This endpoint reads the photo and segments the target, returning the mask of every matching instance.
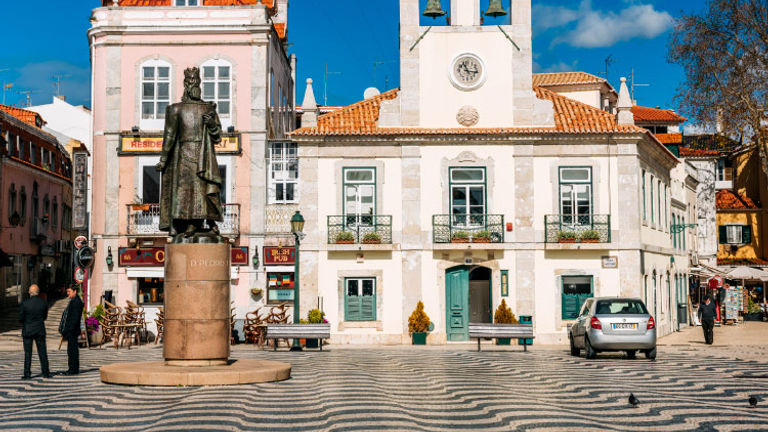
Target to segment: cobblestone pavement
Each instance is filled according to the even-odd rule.
[[[764,362],[736,359],[737,349],[708,359],[699,352],[669,346],[661,347],[657,361],[623,359],[620,355],[603,354],[594,361],[571,357],[564,349],[503,350],[489,346],[485,352],[475,352],[472,345],[440,347],[413,347],[349,349],[331,347],[323,352],[256,351],[252,346],[234,346],[232,358],[258,358],[291,362],[294,378],[284,382],[244,386],[193,388],[178,387],[164,388],[112,386],[100,382],[97,368],[105,363],[161,359],[162,351],[158,346],[126,350],[81,350],[82,374],[76,377],[58,376],[21,381],[22,353],[0,352],[0,430],[138,431],[146,430],[344,431],[377,430],[427,431],[470,430],[508,431],[513,430],[613,431],[768,430],[768,368]],[[52,371],[65,370],[66,352],[51,350]],[[755,410],[748,407],[747,399],[752,393],[765,398]],[[636,409],[626,402],[631,391],[641,401]]]

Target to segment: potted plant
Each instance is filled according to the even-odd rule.
[[[261,288],[252,288],[251,290],[251,294],[255,296],[259,296],[262,295],[263,291],[263,289]]]
[[[747,312],[744,316],[744,321],[763,321],[763,315],[759,304],[754,301],[751,295],[747,295]]]
[[[491,235],[490,231],[486,230],[483,230],[476,233],[472,236],[472,242],[475,243],[490,243],[491,241]]]
[[[465,231],[456,231],[452,233],[451,238],[451,243],[468,243],[469,241],[469,233]]]
[[[101,328],[101,321],[105,313],[103,306],[99,303],[90,314],[86,314],[85,323],[90,345],[97,345],[101,344],[103,337],[103,332]]]
[[[143,200],[137,195],[135,195],[134,198],[133,203],[130,204],[131,209],[135,211],[146,211],[150,210],[150,204],[143,203]]]
[[[364,235],[364,236],[362,240],[362,243],[367,244],[380,244],[381,242],[381,237],[379,233],[375,232],[369,232]]]
[[[598,243],[600,240],[600,234],[598,231],[590,229],[583,232],[580,237],[582,242],[587,243]]]
[[[325,313],[318,309],[311,309],[308,313],[307,323],[312,324],[317,324],[328,323],[325,319]],[[307,348],[319,348],[319,340],[316,338],[307,338],[305,343]]]
[[[569,231],[560,231],[558,234],[558,239],[559,243],[575,243],[577,238],[577,234],[575,232]]]
[[[338,233],[337,232],[335,239],[336,244],[353,244],[355,240],[355,235],[351,232],[346,231],[342,231]]]
[[[518,322],[515,316],[507,305],[504,298],[501,302],[494,314],[494,323],[499,324],[517,324]],[[510,345],[511,339],[509,338],[496,338],[496,345]]]
[[[430,319],[424,311],[424,306],[422,301],[418,301],[416,308],[410,316],[408,322],[409,333],[411,333],[413,345],[426,345],[426,338],[430,325]]]

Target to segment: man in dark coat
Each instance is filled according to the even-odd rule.
[[[706,296],[703,303],[699,305],[698,316],[701,322],[702,327],[706,344],[713,344],[713,332],[714,322],[717,315],[717,311],[716,306],[709,296]]]
[[[75,375],[79,373],[79,354],[78,339],[81,330],[80,327],[81,318],[84,305],[78,294],[77,288],[73,287],[67,287],[67,295],[70,300],[62,316],[59,328],[59,332],[67,341],[68,369],[65,375]]]
[[[47,302],[39,297],[39,287],[33,284],[29,288],[29,292],[30,298],[24,301],[21,305],[19,319],[23,325],[22,332],[24,352],[25,352],[23,379],[31,379],[32,344],[34,340],[36,346],[41,365],[42,374],[44,378],[50,378],[49,364],[47,354],[46,342],[45,321],[47,319],[48,307]]]

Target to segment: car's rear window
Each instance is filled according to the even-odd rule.
[[[647,310],[644,304],[638,300],[625,300],[618,299],[614,300],[601,300],[597,302],[595,310],[597,315],[620,315],[643,314],[647,314]]]

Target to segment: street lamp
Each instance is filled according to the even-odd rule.
[[[299,271],[300,258],[299,253],[300,245],[300,241],[304,234],[303,232],[305,221],[303,217],[298,210],[297,210],[291,219],[291,230],[295,238],[295,257],[294,280],[294,303],[293,318],[294,324],[300,324],[300,304]],[[301,351],[302,349],[299,339],[295,338],[294,337],[291,351]]]

